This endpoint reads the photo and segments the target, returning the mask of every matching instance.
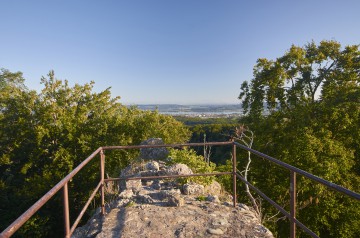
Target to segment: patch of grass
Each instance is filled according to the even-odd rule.
[[[196,199],[196,200],[201,201],[206,201],[206,197],[204,196],[198,196]]]
[[[133,201],[129,201],[131,202],[127,203],[125,207],[131,207],[135,205],[136,203]]]

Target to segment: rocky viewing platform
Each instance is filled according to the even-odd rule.
[[[114,200],[106,205],[106,215],[102,216],[99,208],[91,219],[82,227],[77,228],[72,236],[73,238],[88,237],[104,238],[109,237],[121,237],[125,238],[138,237],[154,238],[159,237],[217,237],[273,237],[272,233],[262,225],[252,209],[241,203],[233,208],[232,201],[232,196],[224,192],[220,184],[215,181],[208,185],[202,185],[192,182],[185,182],[180,179],[158,179],[152,180],[143,179],[139,180],[129,180],[121,182],[119,186],[120,192]],[[167,160],[167,150],[163,148],[156,149],[142,149],[140,157],[142,162],[131,165],[121,171],[120,176],[126,178],[135,177],[193,174],[191,168],[184,164],[167,165],[163,160],[153,160],[154,158]],[[156,139],[150,139],[145,144],[155,144],[162,142]],[[110,184],[106,189],[111,190],[114,186]]]

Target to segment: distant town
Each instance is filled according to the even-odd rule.
[[[189,105],[167,104],[141,104],[137,105],[134,105],[143,110],[152,110],[150,111],[158,110],[159,113],[169,115],[176,116],[195,117],[210,118],[233,117],[237,117],[242,115],[242,110],[240,104],[223,104],[193,105]]]

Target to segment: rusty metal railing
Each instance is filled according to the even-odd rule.
[[[296,234],[296,224],[313,237],[318,237],[317,235],[296,219],[296,173],[300,174],[312,180],[322,184],[332,189],[343,193],[355,199],[360,200],[360,194],[354,192],[304,171],[281,161],[233,141],[226,142],[189,143],[181,144],[155,145],[119,146],[109,146],[101,147],[96,150],[70,173],[49,191],[32,206],[10,225],[0,234],[0,238],[5,238],[10,237],[46,203],[61,189],[63,189],[64,225],[65,238],[69,238],[73,233],[91,202],[94,198],[96,194],[100,189],[101,199],[101,213],[105,215],[105,201],[104,186],[106,182],[120,180],[152,179],[188,177],[199,176],[209,176],[232,175],[233,185],[233,206],[235,207],[237,203],[237,198],[236,186],[237,178],[246,184],[255,191],[288,218],[290,222],[290,237],[295,238]],[[109,150],[122,150],[133,149],[152,148],[169,147],[176,148],[200,146],[204,145],[213,146],[219,146],[232,145],[232,172],[218,172],[201,174],[181,175],[157,176],[122,178],[104,178],[105,170],[105,156],[104,151]],[[238,147],[257,155],[290,171],[290,214],[288,212],[250,183],[237,172],[236,149]],[[93,191],[85,205],[78,216],[71,227],[69,214],[68,183],[72,178],[98,154],[100,154],[100,181]]]
[[[290,172],[290,186],[289,190],[290,194],[290,213],[286,212],[282,207],[268,197],[257,188],[243,178],[240,174],[235,174],[241,181],[245,183],[267,201],[276,208],[290,220],[290,238],[296,238],[296,224],[301,228],[307,233],[313,237],[319,237],[303,224],[296,219],[296,174],[299,174],[316,182],[322,184],[331,189],[345,194],[348,196],[358,200],[360,200],[360,194],[354,192],[343,187],[318,177],[305,171],[290,165],[253,149],[247,147],[234,141],[234,145],[241,148],[269,161],[289,170]]]

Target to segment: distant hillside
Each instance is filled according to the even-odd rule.
[[[220,104],[216,105],[212,104],[204,105],[190,105],[168,104],[139,104],[138,107],[143,110],[158,110],[160,114],[178,115],[187,114],[191,115],[212,114],[216,115],[223,114],[242,114],[241,104]]]

